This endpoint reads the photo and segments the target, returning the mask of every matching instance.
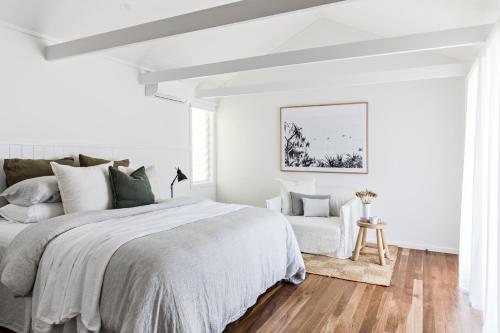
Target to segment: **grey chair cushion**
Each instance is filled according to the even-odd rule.
[[[294,216],[300,216],[304,215],[303,203],[302,199],[304,198],[313,199],[329,199],[332,197],[329,195],[314,195],[299,193],[294,192],[290,192],[291,200],[291,215]]]

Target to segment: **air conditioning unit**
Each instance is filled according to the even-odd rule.
[[[146,84],[145,87],[145,95],[148,97],[154,97],[163,99],[168,100],[174,102],[186,104],[188,100],[187,99],[164,93],[159,91],[159,87],[158,84]]]

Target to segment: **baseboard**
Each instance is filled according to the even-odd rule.
[[[396,245],[400,247],[419,250],[427,250],[435,252],[454,254],[459,254],[459,250],[455,248],[446,247],[433,245],[423,244],[406,243],[398,242],[388,242],[389,244]]]
[[[436,252],[454,254],[459,254],[459,249],[434,245],[426,244],[421,244],[409,243],[394,241],[388,241],[389,246],[390,245],[395,245],[399,247],[412,249],[419,250],[426,250]],[[375,238],[371,239],[372,238],[368,237],[368,241],[371,242],[376,242]]]

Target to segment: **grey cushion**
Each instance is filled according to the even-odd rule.
[[[9,203],[26,207],[41,203],[50,203],[61,202],[61,198],[56,177],[54,176],[45,176],[41,177],[37,177],[24,180],[17,183],[9,187],[0,194],[0,196],[4,197]]]
[[[113,199],[113,208],[127,208],[152,204],[156,201],[146,174],[144,166],[136,170],[129,175],[110,166],[109,169],[109,176]]]
[[[304,214],[305,217],[329,217],[330,213],[330,199],[315,199],[303,198]]]
[[[291,200],[291,215],[294,216],[300,216],[304,215],[303,204],[302,198],[315,199],[330,199],[330,195],[314,195],[299,193],[294,192],[290,192]]]

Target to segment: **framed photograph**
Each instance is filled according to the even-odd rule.
[[[353,103],[301,106],[281,107],[281,171],[329,172],[338,173],[355,173],[364,174],[368,173],[368,103],[364,102]]]

